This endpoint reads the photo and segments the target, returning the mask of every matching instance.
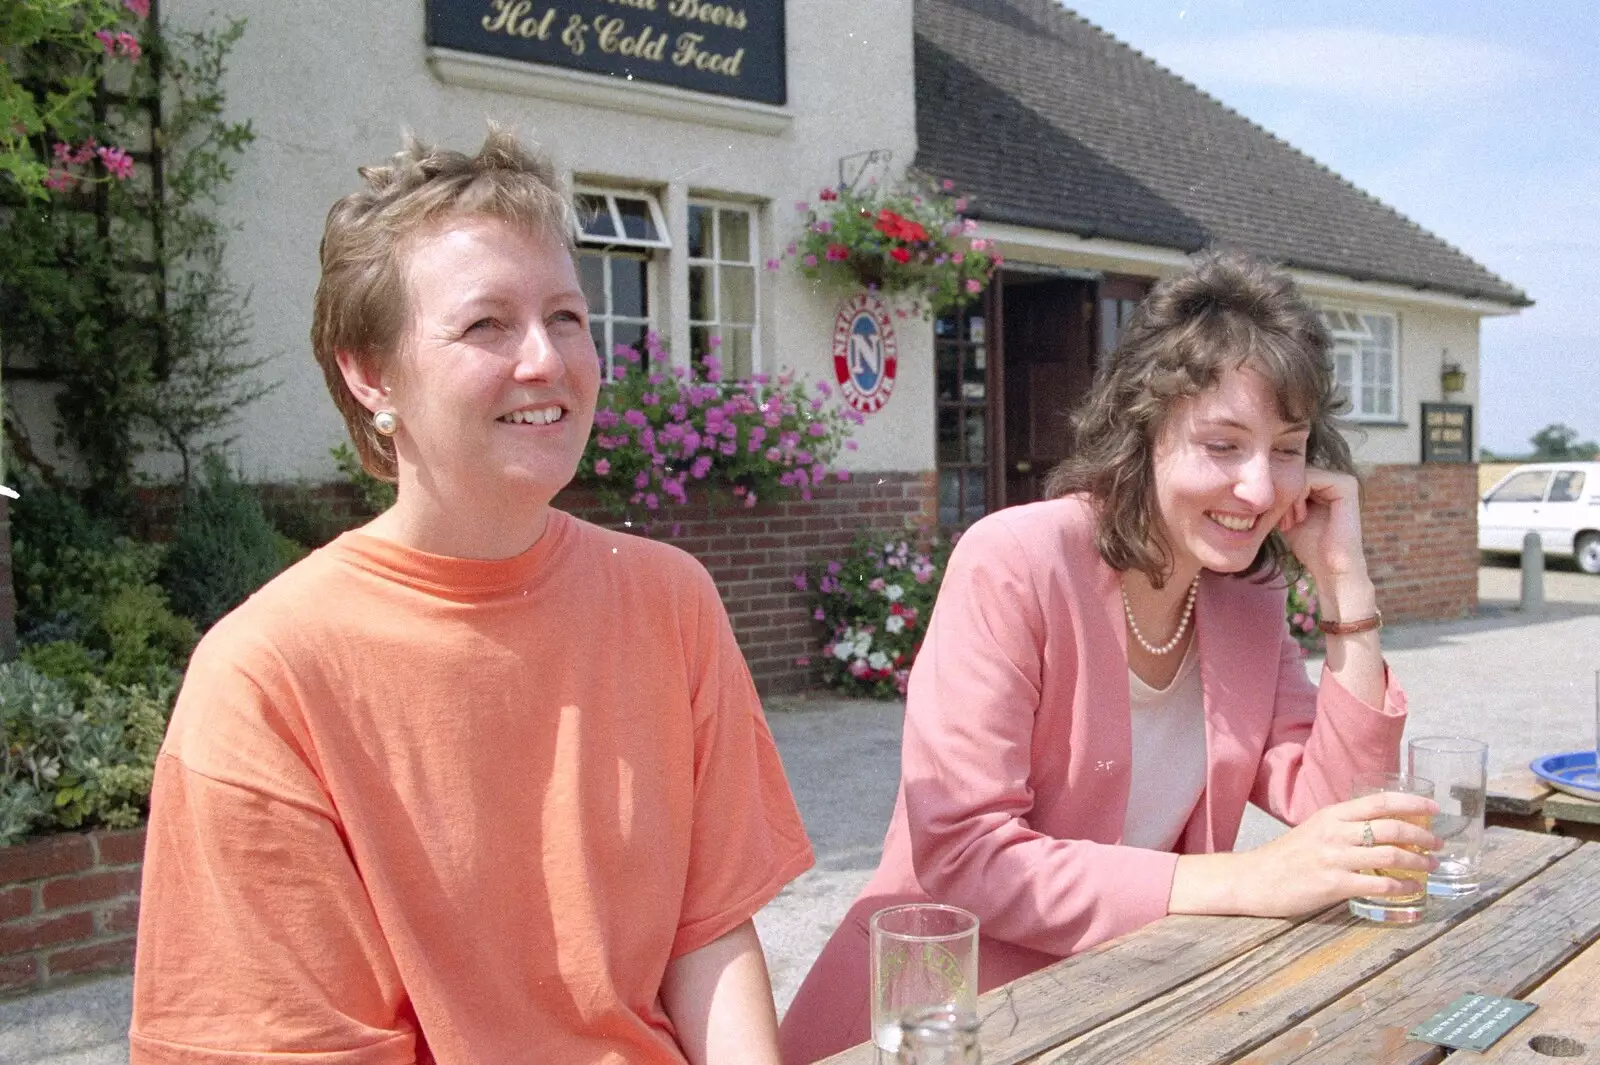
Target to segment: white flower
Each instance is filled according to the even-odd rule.
[[[867,660],[870,667],[875,670],[882,670],[887,668],[889,664],[889,660],[887,656],[881,652],[874,652],[869,655]]]
[[[899,634],[905,629],[905,621],[903,617],[899,615],[890,615],[885,622],[885,627],[888,632],[892,634]]]
[[[848,661],[854,654],[853,633],[851,629],[847,629],[837,637],[833,647],[832,655],[841,661]]]
[[[855,655],[859,657],[867,655],[871,649],[872,643],[872,636],[870,632],[861,631],[856,636],[852,649]]]
[[[904,590],[902,586],[898,584],[888,584],[884,590],[885,597],[891,602],[899,601],[904,596]]]

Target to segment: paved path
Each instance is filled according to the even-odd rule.
[[[1464,621],[1396,626],[1385,633],[1386,655],[1410,694],[1410,734],[1449,732],[1478,736],[1490,742],[1493,770],[1524,764],[1539,754],[1575,749],[1593,742],[1595,670],[1600,669],[1600,579],[1565,569],[1547,574],[1548,611],[1534,618],[1515,611],[1520,573],[1512,566],[1490,566],[1480,572],[1481,615]],[[810,698],[772,701],[770,721],[818,855],[817,867],[800,878],[757,917],[781,1008],[787,1005],[810,963],[875,866],[898,779],[899,705]],[[129,992],[128,978],[112,978],[0,1003],[0,1063],[7,1065],[125,1065]],[[1256,845],[1281,829],[1269,818],[1250,811],[1240,845]]]

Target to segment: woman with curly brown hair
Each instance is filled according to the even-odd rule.
[[[811,971],[781,1027],[785,1062],[801,1065],[868,1038],[868,920],[878,908],[928,900],[962,906],[980,917],[980,991],[1009,981],[1170,913],[1292,915],[1348,899],[1414,890],[1414,883],[1368,873],[1375,867],[1429,871],[1435,838],[1396,817],[1432,810],[1431,800],[1390,795],[1345,801],[1354,772],[1396,768],[1406,702],[1380,656],[1380,618],[1362,550],[1358,484],[1335,420],[1341,400],[1330,370],[1328,333],[1288,277],[1246,257],[1212,253],[1151,291],[1101,370],[1075,422],[1075,454],[1051,476],[1049,501],[999,511],[974,524],[956,547],[908,687],[900,790],[879,869]],[[1320,686],[1311,685],[1284,618],[1285,567],[1299,564],[1318,584],[1329,648]],[[1248,801],[1296,827],[1261,848],[1231,852]]]

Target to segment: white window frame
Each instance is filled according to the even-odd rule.
[[[1401,338],[1399,317],[1393,313],[1352,307],[1330,305],[1320,308],[1320,314],[1333,339],[1332,351],[1336,379],[1349,398],[1351,409],[1347,416],[1351,421],[1384,424],[1402,424],[1401,364],[1400,355]],[[1380,320],[1387,322],[1391,345],[1385,350],[1378,340],[1374,326]],[[1390,410],[1382,410],[1381,390],[1386,388],[1390,398]],[[1389,378],[1386,386],[1382,379],[1382,362],[1387,359]],[[1348,359],[1349,374],[1341,374],[1341,357]],[[1374,360],[1369,380],[1368,355]],[[1368,389],[1373,393],[1372,402],[1367,402]]]
[[[689,267],[710,267],[712,319],[698,319],[693,317],[686,287],[684,295],[689,312],[686,316],[690,329],[710,328],[716,336],[728,324],[723,317],[721,271],[725,265],[750,270],[752,279],[752,320],[748,323],[751,339],[751,374],[763,373],[763,359],[761,339],[761,285],[763,269],[760,254],[759,229],[762,218],[759,205],[746,202],[726,201],[708,197],[697,196],[689,198],[688,209],[699,207],[711,210],[712,228],[706,239],[706,246],[711,253],[709,257],[691,257],[685,248],[685,258]],[[723,259],[720,235],[720,211],[736,211],[748,216],[748,259],[742,262]],[[724,357],[723,365],[732,371]],[[733,323],[743,328],[746,323]]]
[[[671,243],[659,197],[651,191],[579,185],[574,189],[576,196],[589,197],[602,201],[610,219],[615,236],[592,236],[583,232],[583,220],[580,216],[580,243],[592,246],[616,246],[669,249]],[[654,239],[626,236],[619,204],[619,199],[645,203],[658,236]]]
[[[646,331],[660,331],[660,274],[664,252],[671,249],[671,241],[659,195],[648,190],[576,184],[574,194],[599,200],[610,218],[614,236],[595,236],[584,233],[581,217],[578,247],[579,255],[599,257],[603,262],[604,307],[590,307],[590,321],[601,326],[602,339],[598,353],[605,381],[614,377],[617,324],[642,325]],[[643,318],[613,313],[613,261],[617,259],[641,260],[645,260],[645,299],[648,312]],[[619,203],[622,199],[646,204],[657,238],[628,237],[625,232]]]

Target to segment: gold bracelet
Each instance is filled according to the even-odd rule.
[[[1376,611],[1373,616],[1350,622],[1340,622],[1319,618],[1318,627],[1321,632],[1328,635],[1350,635],[1383,628],[1383,620],[1381,611]]]

